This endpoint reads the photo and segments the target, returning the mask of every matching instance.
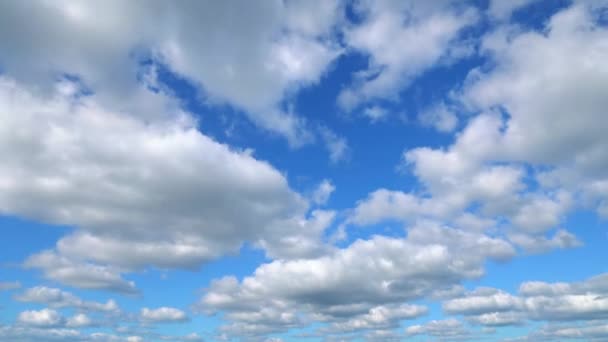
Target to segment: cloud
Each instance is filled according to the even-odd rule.
[[[46,277],[86,288],[109,288],[123,292],[133,292],[133,284],[120,279],[120,272],[154,265],[162,268],[196,269],[200,264],[223,255],[237,252],[245,240],[273,249],[273,255],[284,249],[281,241],[308,234],[312,252],[322,242],[314,240],[309,233],[302,233],[301,225],[316,225],[320,222],[307,220],[308,201],[290,189],[284,176],[265,161],[256,160],[248,151],[236,151],[219,144],[195,129],[192,117],[185,113],[176,113],[176,120],[146,123],[128,115],[110,112],[96,103],[96,95],[74,98],[58,92],[49,97],[36,96],[11,79],[0,78],[0,107],[4,124],[0,130],[4,161],[0,168],[0,210],[5,213],[41,220],[45,223],[73,225],[81,229],[63,238],[57,244],[56,252],[49,251],[33,256],[26,263],[27,266],[45,269]],[[323,226],[316,226],[316,232],[324,230]],[[30,156],[24,161],[23,152]]]
[[[57,326],[63,323],[63,319],[61,315],[56,311],[51,309],[44,309],[37,311],[34,310],[30,311],[26,311],[19,313],[17,319],[18,323],[29,326],[46,327],[52,327]]]
[[[144,112],[148,109],[163,116],[162,109],[173,99],[146,91],[137,84],[138,60],[149,58],[166,65],[169,69],[198,86],[207,104],[226,103],[242,110],[249,119],[263,129],[283,135],[295,146],[307,142],[310,134],[304,118],[281,110],[281,102],[289,100],[298,89],[317,83],[335,58],[340,55],[342,49],[333,37],[335,24],[342,19],[341,7],[337,1],[317,1],[310,3],[299,1],[271,1],[260,6],[233,1],[211,4],[155,2],[151,4],[112,2],[102,4],[61,2],[46,3],[42,1],[28,4],[3,4],[1,9],[0,50],[7,51],[0,60],[4,70],[21,81],[40,86],[48,85],[55,76],[65,73],[77,75],[99,95],[101,104],[113,110]],[[22,22],[14,19],[25,16],[32,18],[33,25],[24,26]]]
[[[231,322],[227,329],[230,333],[249,335],[266,334],[298,326],[306,326],[310,321],[331,323],[334,329],[374,328],[373,319],[382,315],[376,327],[382,327],[382,323],[389,325],[391,314],[399,315],[409,312],[414,316],[424,313],[426,309],[414,307],[399,307],[394,304],[423,298],[435,291],[448,288],[463,280],[480,277],[483,273],[483,264],[487,259],[506,260],[515,253],[507,242],[501,240],[457,231],[450,228],[421,225],[410,231],[406,239],[375,236],[368,240],[359,240],[345,248],[315,259],[295,259],[287,261],[280,260],[261,265],[252,276],[246,277],[240,282],[234,277],[225,277],[213,282],[201,300],[200,309],[206,312],[224,312],[227,320]]]
[[[82,341],[82,336],[79,331],[74,329],[56,328],[46,328],[23,326],[0,326],[0,338],[4,339],[4,340],[32,342],[41,340],[50,341]]]
[[[355,316],[344,321],[340,321],[333,323],[326,328],[321,329],[322,332],[333,333],[342,333],[354,331],[365,330],[394,329],[399,327],[400,322],[404,320],[417,318],[428,313],[428,308],[418,305],[409,305],[405,304],[401,305],[378,306],[372,308],[366,313]]]
[[[441,132],[451,132],[457,127],[458,123],[458,118],[455,113],[442,103],[443,104],[438,104],[424,110],[419,114],[419,120],[422,124],[426,126],[430,126]]]
[[[499,20],[508,20],[515,11],[529,5],[533,3],[538,0],[517,0],[507,1],[495,0],[491,0],[489,4],[488,13],[492,18]]]
[[[90,301],[84,301],[71,293],[55,288],[51,288],[43,286],[30,287],[23,292],[14,296],[15,300],[22,302],[35,303],[44,304],[53,308],[63,308],[70,307],[85,311],[116,312],[120,310],[117,304],[114,300],[109,300],[105,303],[102,303]]]
[[[518,161],[543,167],[545,171],[540,171],[536,176],[542,186],[552,189],[559,188],[582,193],[586,204],[598,208],[599,214],[607,195],[600,184],[605,182],[605,171],[608,166],[608,160],[603,152],[608,145],[604,132],[606,128],[605,111],[607,104],[602,92],[608,83],[608,73],[604,61],[608,56],[608,49],[604,43],[607,30],[599,21],[598,8],[593,2],[574,2],[571,6],[553,15],[545,25],[544,32],[526,31],[510,26],[502,26],[484,37],[481,52],[494,64],[485,71],[478,68],[470,72],[462,90],[461,100],[472,112],[485,112],[498,109],[509,115],[501,119],[502,122],[486,141],[492,159],[507,162]]]
[[[347,140],[343,137],[337,134],[325,126],[319,126],[318,130],[322,141],[325,143],[325,146],[329,153],[330,162],[334,164],[345,160],[349,157],[350,153],[350,149]]]
[[[522,283],[519,288],[519,295],[513,295],[497,289],[487,288],[480,288],[466,294],[465,296],[448,300],[443,303],[443,308],[446,313],[464,315],[469,321],[479,324],[490,326],[512,325],[521,324],[527,320],[556,322],[579,321],[591,321],[605,319],[608,315],[608,275],[602,274],[581,282],[569,283],[549,283],[534,281]]]
[[[167,307],[161,307],[155,309],[143,308],[141,309],[140,316],[142,321],[148,323],[158,323],[179,322],[183,322],[189,320],[185,312],[181,310],[175,308]]]
[[[80,313],[68,318],[66,322],[66,327],[71,328],[77,328],[88,327],[92,325],[93,325],[93,323],[91,319],[85,314]]]
[[[345,31],[345,41],[350,48],[369,57],[368,68],[355,74],[353,84],[343,89],[338,98],[338,103],[343,110],[350,111],[364,103],[378,99],[394,99],[400,90],[408,86],[413,79],[437,64],[442,57],[448,54],[451,45],[457,38],[462,29],[477,22],[477,12],[472,8],[460,8],[446,1],[437,1],[430,3],[422,3],[418,2],[362,1],[355,6],[356,13],[364,19],[361,24],[353,26]]]
[[[138,292],[134,282],[125,280],[121,277],[120,272],[114,268],[90,263],[74,261],[59,255],[51,251],[43,251],[29,257],[24,263],[25,268],[37,268],[42,270],[46,278],[53,280],[75,287],[90,289],[115,291],[123,293],[132,294]]]

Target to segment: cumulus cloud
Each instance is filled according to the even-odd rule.
[[[497,289],[487,288],[480,288],[466,294],[465,296],[448,300],[443,303],[443,308],[446,313],[465,315],[469,321],[479,324],[490,326],[497,326],[521,324],[527,320],[560,322],[569,321],[591,321],[605,319],[608,315],[608,277],[605,273],[580,282],[570,283],[548,283],[536,281],[531,281],[520,284],[519,295],[513,295]]]
[[[0,33],[1,49],[7,52],[0,59],[3,69],[21,81],[41,85],[49,85],[50,80],[59,73],[76,74],[99,95],[104,106],[117,110],[144,112],[150,110],[164,116],[160,109],[173,100],[163,95],[148,92],[137,85],[138,59],[152,58],[198,86],[208,103],[226,103],[242,110],[254,123],[267,130],[283,135],[295,146],[310,140],[310,133],[303,118],[282,110],[280,104],[298,89],[318,82],[330,64],[341,52],[342,48],[332,39],[335,24],[341,20],[341,7],[337,1],[321,1],[309,2],[297,1],[271,1],[261,5],[247,4],[236,1],[201,4],[190,2],[169,4],[157,1],[147,4],[136,2],[127,4],[119,1],[97,3],[45,2],[2,4]],[[22,21],[14,19],[25,15],[32,19],[33,24],[26,27]]]
[[[25,326],[0,326],[0,338],[5,340],[33,342],[42,340],[51,341],[82,341],[83,339],[81,333],[75,329],[57,328],[45,328]]]
[[[44,309],[37,311],[34,310],[30,311],[26,311],[19,313],[17,319],[18,323],[25,325],[31,326],[44,327],[52,327],[57,326],[63,323],[63,318],[57,311],[50,309]]]
[[[430,126],[441,132],[451,132],[457,127],[458,123],[458,118],[454,112],[445,105],[446,104],[441,103],[433,106],[422,111],[419,115],[419,120],[422,124],[426,126]]]
[[[80,313],[68,318],[66,322],[66,327],[71,328],[78,328],[87,327],[93,325],[93,321],[85,314]]]
[[[332,323],[333,329],[341,330],[390,327],[390,316],[402,317],[409,312],[413,316],[423,314],[426,309],[408,306],[395,308],[394,303],[423,298],[436,290],[447,289],[463,280],[480,277],[483,273],[483,264],[486,259],[505,260],[515,255],[512,247],[505,241],[458,231],[451,228],[421,224],[418,228],[413,228],[405,239],[376,236],[368,240],[358,240],[348,247],[315,259],[278,260],[260,266],[253,275],[245,278],[240,283],[235,277],[225,277],[213,282],[201,300],[200,308],[207,312],[225,312],[225,318],[233,323],[227,327],[229,332],[236,334],[254,335],[280,331],[296,326],[306,326],[310,320]]]
[[[85,311],[114,312],[119,311],[119,307],[115,301],[111,299],[105,303],[101,303],[92,301],[84,301],[71,293],[55,288],[51,288],[44,286],[38,286],[26,289],[24,292],[14,296],[15,300],[23,302],[43,304],[53,308],[65,308],[70,307]]]
[[[244,241],[258,242],[269,248],[275,247],[273,255],[280,254],[282,240],[309,233],[301,230],[302,226],[315,225],[317,231],[322,231],[327,220],[309,222],[306,216],[308,204],[304,198],[290,189],[284,176],[267,163],[256,159],[248,151],[237,151],[216,142],[196,130],[191,117],[185,113],[176,113],[180,120],[146,123],[134,117],[107,111],[97,103],[95,95],[74,98],[59,91],[48,97],[32,94],[13,80],[3,77],[0,81],[0,111],[4,124],[0,130],[4,159],[0,172],[3,180],[0,184],[0,211],[5,214],[19,215],[56,224],[75,225],[81,229],[61,239],[55,251],[43,252],[32,257],[26,262],[26,266],[44,269],[48,278],[79,286],[133,292],[134,285],[120,278],[121,271],[151,265],[163,268],[195,268],[204,262],[228,253],[236,253]],[[311,250],[317,248],[316,242],[309,238]],[[24,152],[30,157],[23,159]]]
[[[413,325],[406,328],[406,333],[408,336],[425,335],[442,338],[448,338],[463,337],[469,335],[461,321],[451,318],[450,319],[430,321],[422,325]]]
[[[45,277],[52,280],[57,281],[75,287],[100,290],[100,289],[113,291],[130,294],[138,292],[133,281],[123,279],[120,272],[112,267],[85,262],[74,261],[51,251],[43,251],[29,257],[23,265],[27,268],[34,268],[42,270]]]
[[[354,25],[345,32],[345,40],[351,48],[368,56],[369,60],[367,69],[361,71],[354,76],[354,84],[342,90],[338,99],[338,103],[342,109],[349,111],[364,103],[378,99],[392,99],[417,76],[434,66],[443,56],[447,55],[451,45],[458,37],[460,30],[477,22],[477,12],[472,8],[463,8],[446,1],[438,1],[421,3],[414,1],[362,1],[354,8],[363,19],[361,25]]]
[[[482,52],[491,59],[495,66],[487,71],[475,70],[470,73],[462,91],[462,100],[472,111],[486,111],[498,107],[509,115],[486,142],[492,152],[493,158],[505,161],[519,161],[551,168],[538,174],[541,184],[550,188],[563,188],[582,192],[601,211],[601,204],[606,195],[598,185],[605,181],[604,171],[608,164],[604,151],[608,145],[604,132],[606,123],[605,117],[606,99],[601,90],[608,84],[608,72],[604,61],[608,56],[608,49],[605,43],[606,27],[598,22],[597,8],[594,2],[574,2],[571,6],[557,13],[547,22],[544,33],[533,31],[521,31],[509,26],[501,27],[483,39]]]
[[[167,307],[161,307],[156,309],[144,308],[141,309],[140,316],[142,321],[148,323],[156,323],[179,322],[183,322],[189,320],[185,312],[181,310],[175,308]]]

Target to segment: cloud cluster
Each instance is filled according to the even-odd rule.
[[[52,308],[74,308],[83,311],[92,311],[112,313],[120,310],[115,300],[110,299],[106,303],[102,303],[91,301],[84,301],[71,293],[57,288],[51,288],[44,286],[35,286],[37,287],[28,288],[23,292],[14,296],[15,300],[22,302],[42,304],[46,305]]]
[[[412,306],[395,306],[394,303],[421,299],[440,289],[447,289],[465,279],[474,279],[483,275],[483,265],[487,259],[507,260],[515,254],[510,244],[502,240],[449,228],[422,224],[410,231],[407,238],[394,238],[375,236],[368,240],[358,240],[346,248],[316,259],[277,260],[260,266],[253,275],[245,278],[240,283],[235,277],[227,277],[214,281],[201,300],[200,306],[202,310],[210,312],[224,312],[226,318],[234,323],[227,330],[234,334],[256,335],[285,330],[291,327],[308,325],[311,321],[331,323],[328,328],[334,331],[348,331],[392,327],[397,321],[422,315],[427,311],[424,307]]]
[[[12,52],[1,54],[0,63],[9,74],[24,82],[52,87],[50,80],[62,73],[77,75],[98,94],[103,105],[115,110],[135,111],[150,116],[145,110],[151,110],[159,116],[166,116],[161,109],[172,100],[166,96],[146,91],[138,86],[137,74],[139,60],[152,59],[199,86],[206,102],[213,104],[226,103],[240,109],[255,123],[265,129],[284,135],[294,146],[306,142],[311,135],[304,119],[281,108],[281,103],[300,88],[318,82],[330,64],[341,52],[342,48],[333,41],[334,27],[341,19],[341,7],[337,1],[270,1],[261,5],[230,1],[203,4],[192,2],[169,4],[158,1],[147,3],[138,1],[126,4],[117,0],[101,3],[43,2],[1,4],[0,49]],[[19,18],[30,17],[32,24],[26,26]]]
[[[104,288],[126,292],[134,292],[134,284],[121,279],[120,272],[152,265],[163,268],[179,268],[194,269],[204,262],[229,253],[235,253],[245,241],[265,246],[276,257],[284,251],[295,253],[282,245],[300,236],[310,244],[297,253],[318,253],[318,235],[331,221],[331,217],[318,213],[307,219],[308,202],[290,188],[284,176],[270,165],[253,157],[249,151],[236,151],[215,141],[197,131],[189,113],[175,112],[180,119],[172,122],[145,122],[135,117],[109,111],[98,103],[96,95],[80,96],[59,89],[49,96],[34,95],[14,80],[2,76],[0,80],[0,116],[3,122],[0,134],[4,162],[0,168],[0,212],[32,218],[55,224],[75,225],[81,229],[61,239],[55,251],[45,251],[31,257],[25,264],[29,267],[41,268],[49,278],[80,287]],[[304,228],[315,226],[313,231]]]
[[[443,310],[449,314],[464,315],[470,322],[487,326],[499,326],[523,324],[527,320],[560,322],[571,321],[594,321],[608,318],[608,274],[601,274],[581,282],[569,283],[549,283],[537,281],[526,282],[520,285],[518,295],[513,295],[499,289],[487,288],[480,288],[467,293],[463,296],[448,300],[443,303]]]
[[[40,270],[47,280],[78,288],[134,294],[140,291],[127,274],[151,268],[197,271],[204,263],[239,252],[244,244],[263,250],[267,259],[250,274],[239,278],[229,275],[211,281],[196,305],[197,313],[221,316],[217,339],[279,340],[268,336],[306,327],[299,337],[395,341],[419,335],[442,339],[472,339],[477,331],[536,322],[550,322],[523,339],[608,339],[608,274],[573,283],[524,282],[516,294],[488,286],[465,292],[462,282],[482,278],[487,261],[506,262],[521,252],[536,253],[581,246],[583,241],[562,226],[569,212],[585,207],[608,217],[608,122],[605,118],[608,105],[608,32],[599,1],[575,1],[548,19],[541,32],[510,24],[511,15],[534,0],[492,1],[484,14],[470,2],[358,1],[351,6],[335,1],[276,0],[257,3],[226,1],[214,3],[143,1],[67,2],[2,2],[0,8],[0,213],[74,228],[51,248],[28,256],[23,267]],[[294,147],[317,139],[324,143],[333,164],[351,157],[348,141],[321,122],[312,123],[293,110],[297,92],[318,83],[343,54],[362,54],[369,64],[342,87],[336,102],[342,111],[360,110],[373,123],[391,114],[382,104],[394,100],[423,72],[471,53],[488,63],[470,71],[463,83],[448,96],[418,113],[418,122],[454,137],[446,147],[415,147],[404,150],[398,170],[414,175],[413,191],[377,188],[344,213],[327,207],[337,186],[326,178],[306,197],[291,187],[285,174],[247,149],[235,149],[199,131],[199,122],[158,74],[167,72],[194,85],[199,101],[215,110],[230,105],[262,129],[282,136]],[[169,306],[144,307],[131,314],[123,313],[115,300],[87,301],[59,288],[36,286],[13,295],[16,302],[42,304],[45,309],[20,311],[13,325],[0,326],[1,340],[114,341],[136,342],[146,340],[201,341],[200,335],[170,336],[155,332],[158,325],[190,321],[188,312]],[[347,238],[348,230],[381,224],[394,220],[405,227],[397,236],[372,235],[352,241]],[[428,299],[441,300],[444,315],[457,316],[403,327],[403,323],[430,314]],[[481,18],[488,19],[489,30],[472,43],[467,38]],[[126,325],[96,319],[119,314]],[[2,282],[0,290],[16,290],[21,284]],[[335,236],[328,236],[328,228],[343,219]],[[332,244],[339,234],[344,245]]]

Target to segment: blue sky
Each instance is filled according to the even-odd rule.
[[[0,2],[0,227],[0,340],[5,341],[524,341],[602,341],[608,339],[608,137],[608,28],[606,0],[539,1],[314,1],[279,0],[206,2],[118,1]]]

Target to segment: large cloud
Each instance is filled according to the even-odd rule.
[[[16,295],[13,297],[18,301],[23,302],[44,304],[49,306],[52,308],[61,308],[70,307],[85,311],[118,312],[119,308],[117,304],[114,300],[109,300],[105,303],[101,303],[92,301],[85,301],[70,293],[57,288],[51,288],[43,286],[36,286],[25,290],[24,292]]]
[[[133,286],[112,275],[118,271],[152,265],[165,268],[193,268],[213,258],[237,251],[243,242],[248,241],[265,246],[276,256],[281,256],[282,249],[293,254],[318,253],[317,239],[333,217],[319,213],[313,215],[310,221],[306,218],[308,204],[301,196],[290,189],[284,176],[266,162],[256,160],[249,151],[236,151],[216,142],[197,131],[191,117],[187,113],[177,112],[175,121],[143,121],[137,117],[112,112],[99,105],[95,95],[79,95],[77,85],[68,80],[58,83],[58,90],[47,96],[32,94],[10,78],[2,77],[0,81],[0,116],[3,124],[0,130],[1,153],[4,161],[0,167],[0,213],[18,215],[50,223],[76,226],[82,229],[62,239],[57,246],[58,254],[48,251],[31,258],[27,265],[46,269],[53,280],[70,278],[72,284],[85,284],[89,287],[99,288],[98,279],[112,280],[111,288],[127,290]],[[281,246],[297,235],[310,242],[306,248],[295,251]],[[118,266],[114,271],[87,264],[86,260]],[[82,268],[93,272],[81,273]],[[83,280],[84,273],[92,276]]]
[[[479,222],[500,218],[503,223],[501,229],[521,248],[530,252],[542,252],[552,248],[566,248],[582,245],[575,236],[560,227],[568,213],[575,207],[586,206],[597,208],[600,215],[606,212],[608,196],[608,181],[605,176],[608,165],[605,152],[608,146],[604,132],[607,128],[606,111],[608,104],[602,90],[608,86],[608,70],[604,61],[608,59],[607,28],[599,23],[595,5],[584,2],[577,2],[553,16],[547,23],[545,32],[526,31],[510,26],[500,26],[483,38],[481,52],[491,61],[492,66],[471,71],[461,90],[454,93],[454,98],[467,110],[474,114],[451,146],[444,148],[419,147],[405,151],[402,170],[410,170],[424,186],[421,191],[408,193],[380,188],[356,205],[349,220],[362,226],[392,219],[410,222],[422,216],[450,222],[458,226],[464,211]],[[474,227],[478,224],[467,219]]]
[[[465,279],[480,277],[483,273],[483,264],[488,259],[505,260],[515,255],[512,247],[504,241],[483,236],[479,234],[462,232],[451,228],[421,225],[410,230],[408,238],[392,238],[376,236],[368,240],[358,240],[348,247],[316,259],[299,259],[288,261],[276,261],[260,266],[252,276],[247,277],[240,282],[235,277],[226,277],[213,282],[201,302],[201,308],[211,312],[221,311],[226,312],[225,317],[234,323],[226,328],[230,333],[245,335],[255,335],[284,330],[290,327],[307,325],[312,321],[331,323],[330,331],[344,331],[391,327],[391,320],[416,316],[425,312],[424,308],[410,307],[394,307],[396,303],[424,298],[437,290],[447,289]]]
[[[557,13],[548,21],[544,33],[531,31],[523,32],[511,27],[502,27],[483,39],[482,49],[496,66],[485,72],[478,70],[471,72],[463,89],[462,100],[470,109],[479,111],[500,110],[509,115],[494,132],[494,136],[486,140],[492,158],[505,161],[519,161],[543,167],[550,170],[537,175],[541,184],[548,187],[564,186],[570,189],[585,192],[587,196],[599,201],[600,214],[606,199],[605,172],[608,167],[608,160],[604,152],[608,146],[605,133],[608,123],[605,117],[608,104],[603,91],[608,85],[608,69],[604,61],[608,58],[608,46],[605,38],[608,33],[606,27],[598,22],[599,15],[593,2],[577,2],[568,8]]]
[[[330,64],[341,52],[331,38],[334,26],[341,16],[340,6],[334,1],[275,1],[257,4],[234,1],[224,1],[217,3],[199,3],[192,1],[173,3],[135,1],[131,2],[111,1],[101,3],[85,2],[58,2],[2,3],[0,11],[0,64],[6,72],[41,89],[52,84],[53,78],[64,73],[77,75],[98,94],[104,106],[117,110],[151,112],[145,115],[165,116],[161,109],[169,100],[165,96],[144,91],[137,86],[137,59],[152,57],[201,87],[209,103],[227,103],[245,111],[251,120],[263,128],[286,136],[292,144],[300,144],[311,138],[303,118],[282,109],[281,103],[301,87],[317,82]],[[29,17],[27,26],[20,18]]]

